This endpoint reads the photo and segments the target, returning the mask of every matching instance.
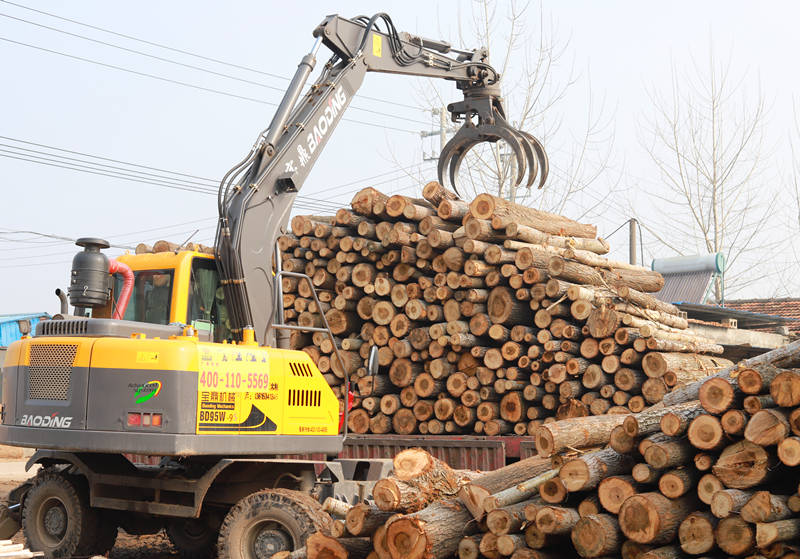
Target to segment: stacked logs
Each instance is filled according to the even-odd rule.
[[[283,270],[307,273],[319,296],[318,305],[306,280],[283,278],[285,320],[305,326],[323,326],[322,311],[336,339],[333,343],[323,334],[293,333],[290,347],[307,351],[341,397],[346,377],[355,388],[355,403],[347,426],[354,433],[532,435],[545,419],[637,412],[660,401],[673,387],[701,378],[731,363],[719,357],[723,347],[692,334],[678,309],[649,295],[664,285],[659,273],[604,258],[610,245],[596,235],[595,227],[483,194],[468,204],[435,182],[425,185],[421,199],[385,195],[369,187],[357,193],[349,209],[340,209],[334,217],[295,216],[291,223],[293,234],[279,238]],[[378,346],[379,376],[367,377],[366,360],[371,346]],[[340,346],[341,364],[335,357],[333,344]]]
[[[327,551],[338,544],[344,552],[333,557],[380,559],[475,559],[481,555],[490,559],[545,559],[561,557],[644,559],[672,559],[690,556],[716,556],[796,559],[800,554],[800,495],[797,487],[800,459],[800,369],[788,368],[800,365],[800,341],[726,369],[709,379],[685,386],[670,393],[675,403],[657,405],[637,414],[574,418],[542,425],[536,438],[540,454],[486,474],[455,472],[417,448],[402,452],[395,457],[393,475],[375,485],[374,501],[347,511],[342,534],[313,536],[327,543]],[[613,434],[621,427],[634,443],[621,450]],[[310,544],[293,557],[323,558]],[[356,550],[353,541],[360,538],[361,546]]]

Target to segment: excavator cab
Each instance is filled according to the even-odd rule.
[[[185,251],[136,254],[126,254],[116,259],[131,268],[134,276],[134,285],[122,320],[164,325],[175,323],[191,326],[196,330],[200,339],[219,343],[233,340],[224,295],[216,265],[213,256],[200,251]],[[119,272],[113,275],[112,294],[105,306],[91,310],[94,318],[111,318],[123,287],[124,278]]]

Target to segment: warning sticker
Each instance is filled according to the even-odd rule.
[[[269,358],[266,352],[233,347],[210,347],[201,349],[198,383],[198,402],[196,426],[196,434],[276,434],[278,427],[271,417],[279,417],[277,379],[271,382],[269,371]]]

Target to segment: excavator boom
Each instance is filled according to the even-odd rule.
[[[304,56],[268,128],[262,132],[246,157],[229,171],[222,180],[218,199],[219,219],[216,243],[216,257],[236,337],[247,327],[252,327],[259,343],[286,347],[271,328],[277,312],[274,297],[275,242],[286,227],[294,200],[325,145],[363,82],[366,72],[379,72],[453,80],[465,99],[447,106],[453,121],[464,124],[443,149],[438,166],[440,183],[450,183],[457,191],[456,178],[461,164],[470,149],[481,142],[506,141],[516,158],[518,185],[527,175],[528,188],[540,177],[539,188],[543,185],[548,172],[547,159],[541,143],[529,134],[515,130],[507,121],[499,86],[500,76],[488,62],[488,53],[484,50],[466,51],[454,49],[447,43],[398,33],[388,15],[380,13],[372,17],[343,18],[337,15],[327,16],[314,31],[315,43],[310,52]],[[301,93],[316,64],[316,57],[322,43],[333,52],[320,75],[301,99]]]

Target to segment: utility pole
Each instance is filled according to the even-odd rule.
[[[637,220],[634,218],[630,218],[628,224],[629,222],[629,263],[633,265],[637,265],[637,258],[636,254],[637,250],[637,239],[636,230]]]
[[[448,123],[447,118],[448,113],[446,107],[442,106],[441,108],[435,108],[431,111],[433,115],[439,115],[439,128],[433,130],[420,132],[420,136],[423,138],[435,136],[439,135],[440,143],[440,150],[439,154],[434,154],[426,155],[423,149],[423,160],[426,161],[437,160],[447,142]]]

